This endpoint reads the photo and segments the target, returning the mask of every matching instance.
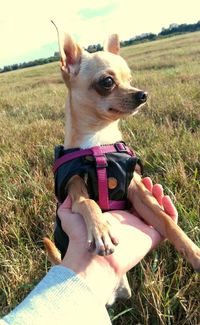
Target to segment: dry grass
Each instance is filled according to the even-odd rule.
[[[1,181],[0,204],[0,315],[6,314],[22,299],[47,271],[47,261],[42,248],[41,238],[45,235],[52,236],[55,208],[52,170],[53,154],[54,146],[63,142],[64,128],[64,110],[66,91],[60,77],[58,64],[53,64],[0,75],[0,177]],[[134,85],[148,90],[150,96],[148,104],[144,110],[135,117],[121,123],[121,127],[126,141],[139,153],[145,164],[145,173],[163,184],[166,192],[174,196],[179,213],[179,223],[189,236],[200,246],[199,228],[200,224],[200,110],[200,53],[199,49],[200,33],[194,33],[123,49],[122,54],[128,61],[133,71]],[[113,324],[183,325],[187,324],[196,325],[200,323],[200,303],[199,276],[193,272],[189,265],[176,253],[169,243],[165,242],[129,274],[133,295],[132,300],[118,303],[109,311],[113,318]]]

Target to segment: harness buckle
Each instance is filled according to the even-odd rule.
[[[125,152],[123,153],[127,152],[127,148],[124,142],[118,142],[114,144],[115,147],[118,152]]]
[[[126,153],[131,156],[134,157],[136,157],[136,155],[134,151],[127,146],[126,145],[124,142],[118,142],[114,144],[114,146],[117,151],[117,152],[122,153]]]

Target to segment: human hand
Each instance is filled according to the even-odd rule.
[[[71,269],[75,272],[86,279],[92,289],[106,302],[121,277],[141,260],[149,251],[157,246],[163,239],[159,233],[152,227],[143,222],[138,216],[127,211],[115,211],[103,213],[119,239],[119,244],[112,255],[104,257],[92,254],[86,249],[87,245],[87,233],[85,224],[81,215],[72,213],[70,209],[71,205],[70,198],[67,198],[63,204],[59,207],[58,212],[62,225],[63,230],[68,234],[70,240],[68,250],[61,264]],[[152,185],[151,178],[143,178],[143,183],[146,187],[151,192],[167,214],[172,217],[175,222],[177,219],[177,212],[172,202],[168,196],[164,196],[162,186],[158,184]]]

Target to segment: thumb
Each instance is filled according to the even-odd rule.
[[[68,195],[62,204],[59,205],[58,212],[59,213],[64,210],[71,209],[72,205],[72,201],[70,196]]]

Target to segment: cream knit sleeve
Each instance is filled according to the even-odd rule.
[[[67,324],[77,325],[81,324],[94,325],[110,325],[111,323],[105,307],[98,299],[88,286],[86,282],[72,271],[62,266],[54,266],[26,298],[10,313],[1,320],[0,321],[0,325],[53,325],[58,324],[62,325]]]

